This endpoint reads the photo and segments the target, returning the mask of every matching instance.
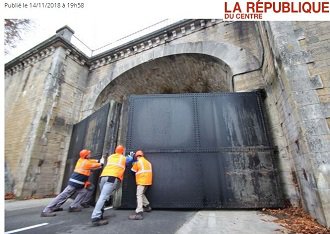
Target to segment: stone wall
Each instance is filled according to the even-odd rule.
[[[40,137],[39,143],[36,147],[36,154],[32,157],[33,161],[31,163],[28,172],[32,175],[31,180],[26,180],[26,191],[30,187],[38,184],[38,188],[31,192],[40,195],[54,193],[58,193],[61,188],[71,134],[73,124],[79,122],[81,117],[80,111],[87,79],[88,69],[74,60],[68,55],[68,51],[61,47],[59,47],[58,69],[55,73],[54,81],[49,88],[50,91],[47,95],[48,102],[44,112],[40,126],[43,131]],[[39,174],[34,172],[39,170]]]
[[[36,120],[41,103],[43,94],[45,87],[45,77],[47,77],[52,62],[53,56],[48,57],[12,74],[7,73],[5,79],[5,140],[5,158],[6,168],[8,175],[8,181],[6,181],[6,187],[11,190],[6,190],[6,192],[14,192],[17,196],[21,195],[24,183],[24,178],[26,174],[26,170],[30,163],[31,150],[35,142],[35,136],[38,124],[38,120]]]
[[[263,86],[266,92],[265,107],[268,118],[270,131],[273,144],[276,148],[276,152],[278,160],[279,171],[281,178],[282,187],[287,204],[289,203],[297,207],[300,203],[299,186],[297,182],[295,166],[291,154],[289,154],[287,146],[288,146],[286,137],[283,131],[283,117],[287,103],[283,101],[283,96],[286,96],[286,91],[281,86],[282,83],[277,72],[276,62],[274,58],[273,49],[269,40],[269,29],[265,23],[258,23],[260,33],[264,50],[264,55],[261,73],[263,78]]]
[[[319,100],[311,103],[305,107],[302,113],[304,118],[306,119],[306,129],[304,129],[306,136],[308,133],[307,140],[311,153],[313,154],[307,156],[312,156],[311,162],[311,166],[313,174],[313,181],[312,189],[317,189],[322,203],[323,210],[328,226],[330,225],[330,130],[329,132],[330,126],[330,22],[294,22],[293,27],[299,43],[300,47],[309,54],[310,60],[307,64],[307,70],[311,85],[311,92],[318,94],[312,96]]]
[[[6,142],[5,146],[6,166],[8,178],[6,187],[18,197],[24,197],[44,195],[58,193],[60,189],[64,171],[69,143],[73,124],[80,120],[80,109],[87,78],[88,69],[74,60],[70,56],[70,52],[61,46],[53,49],[52,55],[39,61],[30,65],[26,65],[22,70],[6,74],[6,135],[5,133]]]
[[[324,53],[319,57],[312,54],[308,43],[304,44],[304,33],[308,24],[287,22],[267,22],[260,25],[265,46],[265,59],[262,71],[266,85],[268,113],[270,117],[274,144],[278,147],[282,179],[288,200],[295,205],[300,202],[312,216],[324,225],[329,225],[329,184],[324,181],[329,181],[329,128],[326,123],[328,104],[322,102],[319,93],[321,79],[312,73],[311,66],[320,66],[330,55],[329,51],[326,46],[322,46]]]

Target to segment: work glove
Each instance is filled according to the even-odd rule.
[[[105,158],[102,156],[99,160],[99,164],[100,162],[102,166],[102,168],[105,162]]]
[[[130,154],[126,156],[126,164],[129,164],[133,161],[134,157],[134,152],[130,152]]]
[[[138,161],[136,155],[135,157],[135,153],[133,152],[130,153],[130,154],[132,157],[133,158],[132,163],[134,163]]]
[[[93,191],[95,188],[94,184],[93,184],[88,181],[86,181],[84,187],[89,191]]]
[[[133,157],[132,157],[128,155],[126,158],[126,164],[130,164],[133,160]]]

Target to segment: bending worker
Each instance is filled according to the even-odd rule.
[[[125,148],[121,145],[118,145],[115,150],[115,153],[109,156],[107,160],[107,163],[102,172],[100,176],[101,177],[100,182],[100,188],[101,192],[97,202],[94,208],[91,218],[93,227],[94,226],[104,225],[109,224],[107,220],[103,219],[104,205],[109,198],[112,192],[116,189],[118,185],[123,179],[124,174],[127,161],[133,160],[133,157],[126,161],[126,157],[124,155]]]
[[[136,193],[137,203],[137,207],[134,214],[130,215],[129,218],[131,220],[142,220],[143,218],[143,212],[150,212],[151,208],[148,200],[145,195],[145,193],[147,189],[151,184],[152,186],[152,166],[150,162],[144,157],[144,154],[142,150],[138,150],[135,154],[136,160],[137,160],[133,165],[131,170],[136,173],[135,174],[136,182],[137,186]]]
[[[89,159],[91,155],[91,151],[84,149],[80,151],[80,157],[76,164],[74,171],[71,176],[68,183],[67,187],[47,206],[44,209],[41,214],[41,217],[48,217],[57,216],[54,212],[64,210],[60,206],[64,204],[66,200],[70,197],[77,191],[77,196],[71,204],[69,208],[69,212],[81,211],[80,204],[83,200],[86,195],[87,190],[84,188],[92,170],[101,168],[103,165],[102,163],[98,163],[96,159]]]

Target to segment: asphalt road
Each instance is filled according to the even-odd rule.
[[[105,211],[104,217],[110,221],[108,225],[93,227],[91,223],[90,218],[93,208],[87,208],[80,212],[71,213],[67,212],[70,202],[65,203],[63,207],[65,211],[57,212],[57,216],[53,217],[40,217],[40,213],[45,204],[48,204],[49,200],[39,200],[41,201],[13,202],[5,205],[5,233],[40,234],[50,234],[54,233],[59,234],[67,233],[76,234],[94,233],[101,234],[165,234],[210,234],[226,233],[231,234],[235,233],[258,234],[289,233],[277,224],[273,222],[274,218],[263,214],[257,211],[237,211],[222,210],[202,211],[180,210],[154,210],[149,213],[145,213],[144,220],[138,221],[132,221],[127,218],[134,210],[119,210],[109,209]],[[21,229],[28,228],[24,230]]]
[[[32,234],[65,233],[76,233],[85,234],[96,233],[101,234],[105,233],[110,234],[127,234],[131,233],[138,234],[148,234],[146,233],[162,234],[175,233],[183,223],[192,217],[197,212],[191,211],[156,211],[144,214],[144,220],[140,221],[136,221],[128,220],[128,216],[134,211],[130,210],[118,210],[110,209],[105,211],[104,218],[108,219],[109,223],[108,225],[96,227],[92,227],[90,218],[93,208],[87,208],[80,212],[71,213],[67,212],[68,207],[64,205],[64,211],[58,212],[56,217],[40,217],[40,212],[43,207],[31,208],[20,210],[9,211],[5,213],[5,230],[6,232],[40,224],[48,223],[48,224],[19,232],[18,233]]]

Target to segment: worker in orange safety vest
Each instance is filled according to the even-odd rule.
[[[107,160],[107,163],[104,168],[100,176],[100,184],[99,182],[100,190],[100,195],[95,206],[91,217],[92,225],[97,226],[108,224],[108,221],[105,219],[103,219],[104,205],[109,198],[112,192],[116,189],[123,179],[127,161],[124,155],[125,148],[121,145],[118,145],[115,150],[115,153],[109,156]]]
[[[149,202],[145,195],[145,193],[148,187],[152,185],[152,165],[144,156],[144,154],[142,150],[140,150],[136,151],[134,158],[135,157],[137,161],[133,163],[131,170],[136,173],[135,174],[136,182],[137,186],[136,193],[137,203],[137,207],[134,214],[130,215],[129,218],[131,220],[142,220],[143,218],[143,212],[149,212],[152,210],[150,206]]]
[[[82,149],[79,154],[80,157],[77,162],[74,171],[71,176],[68,183],[67,187],[48,205],[44,208],[41,214],[41,217],[48,217],[57,216],[54,212],[64,210],[61,207],[69,197],[70,197],[76,192],[78,193],[76,197],[72,203],[71,203],[68,212],[74,212],[81,211],[80,204],[85,196],[87,191],[85,187],[86,182],[87,182],[92,170],[102,168],[103,164],[94,159],[89,159],[91,155],[91,151],[86,149]]]

